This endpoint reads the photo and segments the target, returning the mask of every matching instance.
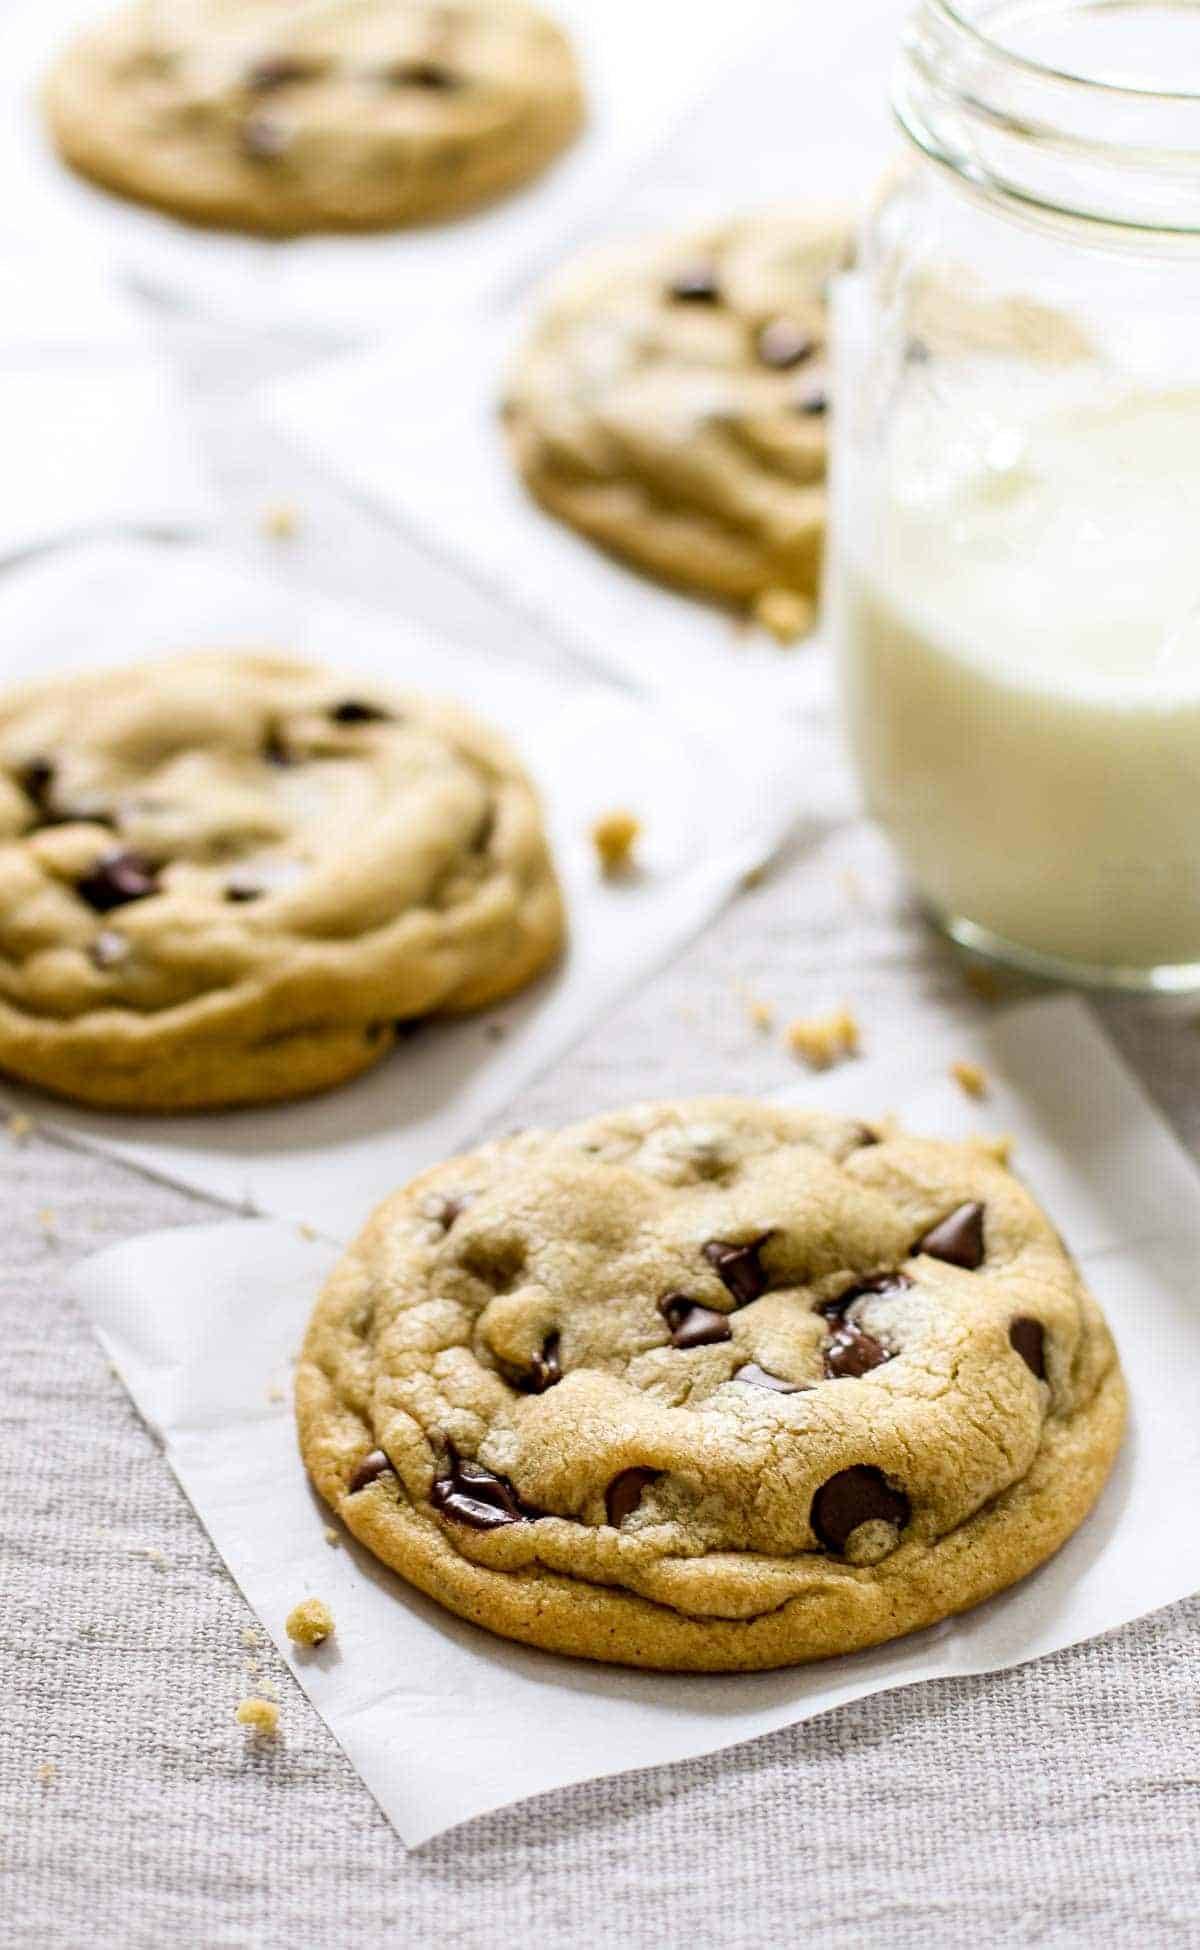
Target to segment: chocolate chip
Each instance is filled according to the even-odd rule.
[[[816,382],[796,396],[793,402],[793,407],[796,412],[807,417],[817,417],[826,414],[829,405],[827,388],[823,382]]]
[[[540,1352],[533,1357],[528,1369],[504,1368],[505,1376],[523,1393],[540,1395],[563,1379],[559,1357],[560,1335],[556,1330],[546,1336]]]
[[[263,895],[264,889],[247,881],[231,881],[226,885],[225,900],[235,903],[247,903],[260,899]]]
[[[298,762],[288,746],[281,727],[276,723],[268,727],[263,746],[263,756],[268,763],[279,766],[291,766]]]
[[[263,115],[256,115],[247,119],[241,128],[241,145],[244,156],[255,161],[268,161],[278,159],[290,146],[293,138],[291,130],[274,118]]]
[[[462,1214],[469,1202],[469,1198],[449,1196],[442,1201],[440,1209],[434,1215],[444,1233],[448,1233],[456,1221]]]
[[[376,722],[386,722],[391,720],[391,713],[380,707],[358,699],[346,699],[330,707],[328,714],[333,721],[342,725]]]
[[[716,1241],[707,1242],[702,1252],[740,1308],[752,1302],[767,1290],[769,1280],[759,1258],[760,1250],[773,1235],[768,1231],[755,1241],[737,1245]]]
[[[461,1459],[452,1443],[447,1443],[447,1464],[432,1485],[431,1498],[434,1507],[453,1520],[479,1530],[489,1530],[528,1520],[540,1513],[522,1504],[511,1482],[477,1463]]]
[[[645,1488],[663,1473],[653,1468],[633,1467],[618,1474],[608,1485],[605,1498],[606,1511],[608,1523],[614,1527],[620,1527],[624,1521],[638,1506]]]
[[[682,270],[671,282],[668,288],[670,298],[680,302],[707,303],[720,303],[720,287],[714,266],[698,263]]]
[[[834,1298],[821,1303],[816,1310],[827,1318],[842,1318],[853,1303],[862,1298],[889,1295],[911,1288],[913,1283],[905,1274],[897,1270],[883,1272],[869,1276],[851,1286]]]
[[[322,63],[293,56],[282,55],[263,59],[253,65],[246,73],[244,83],[247,90],[256,93],[267,93],[286,86],[319,78],[323,71]]]
[[[394,1471],[390,1460],[382,1449],[376,1448],[368,1453],[355,1469],[348,1482],[348,1493],[353,1494],[358,1493],[386,1473]]]
[[[734,1381],[784,1394],[788,1394],[805,1391],[810,1384],[790,1382],[765,1370],[756,1363],[747,1363],[736,1371],[732,1377]]]
[[[89,958],[98,970],[107,971],[125,961],[131,953],[131,945],[125,936],[115,930],[105,930],[99,933],[89,947]]]
[[[892,1356],[877,1339],[853,1322],[845,1321],[827,1343],[824,1359],[826,1378],[858,1378],[888,1361]]]
[[[662,1300],[659,1309],[670,1329],[672,1343],[676,1348],[685,1349],[727,1341],[732,1337],[728,1316],[691,1300],[686,1295],[674,1294]]]
[[[43,756],[34,756],[24,763],[17,772],[17,783],[38,808],[46,806],[55,775],[55,767],[52,761]]]
[[[870,1127],[864,1124],[859,1124],[856,1131],[855,1148],[865,1148],[877,1145],[882,1142],[880,1135]]]
[[[786,317],[780,317],[765,325],[759,333],[757,341],[757,354],[763,364],[779,370],[788,370],[800,364],[813,355],[816,349],[816,341],[811,334]]]
[[[907,1496],[890,1485],[879,1469],[865,1465],[854,1465],[835,1474],[814,1495],[810,1518],[814,1534],[827,1550],[843,1552],[854,1530],[867,1521],[881,1521],[902,1528],[908,1520],[911,1507]]]
[[[451,91],[463,85],[463,78],[445,65],[434,60],[426,59],[396,62],[385,70],[386,79],[395,86],[406,86],[439,91]]]
[[[1045,1356],[1045,1333],[1041,1323],[1030,1317],[1023,1316],[1013,1319],[1009,1329],[1009,1340],[1011,1345],[1036,1378],[1043,1381],[1046,1375]]]
[[[967,1270],[977,1270],[985,1257],[984,1234],[984,1205],[972,1201],[961,1204],[917,1240],[913,1248],[914,1254],[923,1253]]]
[[[157,894],[160,890],[155,870],[144,857],[132,851],[116,850],[103,855],[88,872],[77,881],[76,889],[81,898],[97,912],[106,912],[125,904]]]

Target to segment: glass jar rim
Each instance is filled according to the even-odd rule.
[[[1200,86],[1185,88],[1153,85],[1131,81],[1116,81],[1059,65],[1011,47],[969,16],[955,0],[927,0],[927,4],[946,18],[947,22],[977,42],[988,52],[1047,81],[1085,88],[1096,93],[1143,100],[1148,103],[1156,101],[1200,104]]]

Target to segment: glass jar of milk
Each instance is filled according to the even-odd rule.
[[[830,591],[851,741],[870,808],[893,837],[928,907],[959,942],[1042,973],[1132,989],[1200,989],[1200,0],[1153,6],[1110,0],[920,0],[903,38],[893,102],[914,153],[882,189],[867,225],[860,267],[837,295],[838,417]]]

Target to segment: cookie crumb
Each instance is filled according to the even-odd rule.
[[[300,1237],[308,1241],[314,1241],[318,1238],[318,1234],[315,1228],[307,1222],[299,1222],[297,1228]]]
[[[1014,1146],[1014,1139],[1008,1133],[991,1136],[980,1136],[974,1140],[976,1147],[1000,1165],[1007,1168],[1011,1162]]]
[[[33,1119],[25,1113],[13,1112],[8,1117],[6,1121],[7,1132],[14,1145],[18,1146],[24,1143],[35,1129]]]
[[[640,821],[628,810],[615,810],[599,818],[591,827],[591,837],[598,856],[602,873],[607,877],[615,877],[628,871],[632,864],[633,851],[642,829]]]
[[[293,503],[277,503],[264,509],[261,522],[263,532],[270,540],[283,541],[293,539],[299,530],[300,522],[299,511]]]
[[[332,1548],[339,1548],[341,1543],[341,1538],[339,1533],[333,1527],[326,1527],[324,1531],[324,1541]]]
[[[786,1032],[787,1043],[792,1052],[814,1069],[825,1069],[857,1053],[860,1045],[860,1034],[857,1020],[847,1008],[840,1008],[823,1016],[797,1019],[790,1024]]]
[[[753,616],[756,623],[774,637],[781,645],[790,645],[811,631],[816,616],[813,603],[797,591],[779,587],[765,590],[757,598],[753,606]]]
[[[48,1786],[53,1784],[57,1777],[58,1770],[55,1762],[48,1760],[40,1763],[37,1769],[37,1779],[43,1785]]]
[[[158,1547],[144,1547],[136,1546],[131,1549],[131,1554],[142,1558],[158,1571],[163,1571],[169,1568],[169,1561],[165,1554]]]
[[[241,1701],[236,1708],[235,1717],[238,1724],[252,1729],[256,1734],[269,1737],[276,1734],[279,1721],[279,1706],[274,1702],[262,1697],[251,1697]]]
[[[769,874],[769,862],[763,862],[747,871],[742,877],[740,885],[742,891],[752,891],[764,884]]]
[[[266,1400],[269,1405],[278,1405],[284,1403],[287,1398],[285,1389],[279,1383],[272,1383],[266,1390]]]
[[[335,1629],[334,1619],[328,1607],[318,1598],[309,1598],[297,1604],[287,1616],[285,1627],[288,1637],[297,1645],[318,1646],[332,1635]]]
[[[986,1098],[988,1094],[988,1079],[985,1071],[978,1065],[972,1062],[959,1060],[951,1064],[949,1074],[967,1096],[977,1100]]]
[[[760,1034],[767,1034],[772,1030],[775,1020],[775,1010],[769,1002],[749,996],[747,1000],[747,1008],[751,1024]]]

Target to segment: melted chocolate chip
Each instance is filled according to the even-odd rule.
[[[230,881],[225,887],[225,900],[235,903],[248,903],[262,898],[265,889],[247,881]]]
[[[904,1274],[897,1270],[872,1275],[854,1284],[834,1298],[821,1303],[816,1310],[828,1319],[842,1318],[853,1303],[862,1298],[889,1295],[911,1288],[913,1282]]]
[[[727,1341],[732,1337],[728,1317],[720,1312],[693,1301],[683,1294],[673,1294],[662,1300],[659,1309],[670,1330],[672,1343],[676,1348],[685,1349]]]
[[[719,303],[721,294],[717,274],[713,265],[695,264],[684,269],[672,280],[668,288],[669,296],[675,301],[697,303]]]
[[[241,128],[241,146],[244,156],[255,161],[269,161],[277,159],[287,151],[292,141],[292,133],[289,128],[274,118],[264,115],[256,115],[247,119]]]
[[[263,756],[268,763],[282,767],[295,765],[298,761],[288,746],[281,728],[277,723],[268,727],[263,746]]]
[[[985,1257],[984,1234],[984,1208],[982,1204],[972,1201],[960,1205],[917,1240],[913,1248],[914,1253],[923,1253],[967,1270],[977,1270]]]
[[[395,63],[385,70],[386,78],[392,85],[438,91],[451,91],[463,85],[463,78],[445,65],[432,59],[417,59]]]
[[[772,1236],[769,1231],[754,1241],[738,1245],[715,1241],[707,1242],[702,1252],[740,1308],[760,1297],[767,1289],[769,1281],[759,1257],[761,1249]]]
[[[131,952],[131,945],[125,936],[115,930],[104,929],[99,933],[89,947],[89,958],[97,969],[105,972],[119,965],[127,959]]]
[[[825,1371],[827,1378],[858,1378],[888,1361],[892,1356],[877,1339],[853,1322],[845,1321],[831,1338],[825,1350]]]
[[[392,714],[383,708],[362,700],[352,698],[343,700],[330,707],[328,715],[335,722],[343,725],[390,721]]]
[[[37,807],[42,808],[47,804],[55,775],[55,767],[52,761],[43,756],[34,756],[22,765],[17,774],[17,781],[21,788]]]
[[[89,871],[76,882],[76,889],[81,898],[97,912],[107,912],[117,907],[159,893],[159,887],[155,870],[144,857],[132,851],[116,850],[101,856]]]
[[[614,1527],[620,1527],[624,1521],[638,1506],[645,1488],[661,1474],[659,1470],[643,1467],[633,1467],[618,1474],[609,1484],[605,1496],[606,1511],[608,1523]]]
[[[780,317],[764,326],[758,336],[756,349],[760,362],[775,369],[787,370],[799,365],[812,356],[816,349],[816,342],[811,334],[786,317]]]
[[[814,375],[807,385],[802,388],[793,399],[793,409],[801,415],[812,417],[824,415],[827,411],[829,406],[827,383],[821,375]]]
[[[540,1353],[534,1355],[528,1369],[504,1369],[506,1376],[521,1392],[540,1395],[562,1380],[562,1370],[559,1357],[560,1335],[555,1331],[546,1336]]]
[[[451,1519],[478,1530],[489,1530],[528,1520],[542,1513],[522,1504],[511,1482],[477,1463],[461,1459],[452,1444],[447,1444],[447,1460],[442,1473],[433,1482],[430,1498],[435,1508]]]
[[[246,72],[244,86],[251,92],[261,94],[294,84],[317,79],[324,72],[320,63],[295,56],[266,57],[255,64]]]
[[[806,1391],[809,1384],[788,1381],[765,1370],[756,1363],[747,1363],[736,1371],[732,1377],[734,1381],[784,1394]]]
[[[825,1549],[842,1553],[854,1530],[867,1521],[880,1521],[903,1527],[910,1515],[910,1501],[903,1492],[892,1487],[878,1468],[865,1465],[854,1465],[834,1475],[814,1495],[810,1519],[815,1534]]]
[[[1011,1345],[1036,1378],[1043,1381],[1046,1377],[1045,1354],[1045,1332],[1041,1323],[1030,1317],[1023,1316],[1013,1319],[1009,1329],[1009,1340]]]
[[[348,1482],[348,1492],[353,1495],[364,1489],[383,1475],[393,1471],[393,1464],[382,1449],[376,1448],[368,1453],[355,1469]]]

